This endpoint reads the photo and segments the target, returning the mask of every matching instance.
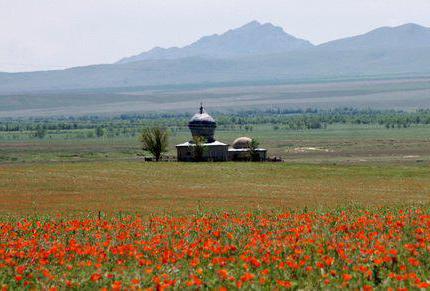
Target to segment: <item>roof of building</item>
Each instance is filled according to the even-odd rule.
[[[233,142],[232,147],[235,149],[246,149],[250,148],[250,144],[251,146],[252,139],[248,137],[239,137]]]
[[[206,146],[227,146],[229,145],[218,141],[213,141],[215,142],[208,143],[204,143],[201,145]],[[190,147],[195,146],[195,143],[190,142],[186,142],[181,144],[176,145],[176,147]]]
[[[243,148],[237,149],[233,148],[229,148],[228,151],[231,152],[247,152],[251,150],[248,148]],[[258,148],[254,150],[257,152],[264,152],[268,150],[263,148],[262,148]]]
[[[190,124],[195,123],[215,123],[215,122],[214,118],[207,113],[204,108],[202,104],[201,104],[199,112],[197,113],[191,118],[190,123]]]

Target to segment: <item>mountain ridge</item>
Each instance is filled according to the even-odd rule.
[[[147,60],[153,60],[170,59],[197,56],[223,58],[236,57],[256,54],[279,53],[315,47],[309,41],[297,38],[285,32],[281,27],[268,23],[263,24],[255,20],[235,29],[231,29],[221,34],[214,34],[202,37],[190,44],[181,48],[177,47],[166,48],[156,47],[150,50],[134,56],[124,58],[117,62],[118,64]]]
[[[157,47],[134,56],[124,58],[115,63],[119,64],[149,60],[177,59],[196,56],[218,58],[226,58],[279,53],[284,53],[309,49],[353,50],[364,49],[381,48],[392,49],[422,47],[430,46],[430,28],[425,27],[414,23],[408,23],[397,26],[386,26],[375,29],[363,34],[352,36],[331,41],[317,45],[313,45],[310,41],[298,38],[284,31],[282,27],[276,26],[270,23],[261,23],[255,20],[240,27],[229,30],[221,34],[214,34],[201,37],[196,41],[183,47],[173,47],[167,48]]]
[[[430,28],[425,27],[414,23],[409,23],[392,27],[388,26],[380,27],[366,33],[345,38],[335,40],[321,44],[317,46],[319,48],[341,50],[351,50],[375,48],[381,48],[390,49],[426,47],[430,47]]]

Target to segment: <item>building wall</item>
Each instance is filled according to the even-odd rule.
[[[203,153],[203,161],[228,161],[228,145],[214,145],[212,146],[205,146]],[[190,162],[194,161],[194,156],[193,154],[194,146],[182,146],[177,148],[177,157],[178,161],[186,162]]]
[[[260,159],[260,161],[266,161],[267,159],[267,152],[266,150],[262,151],[264,150],[260,151],[257,151],[259,155]]]
[[[232,149],[228,151],[228,160],[233,161],[247,161],[251,160],[251,155],[250,150],[236,150]],[[257,152],[259,156],[259,160],[262,161],[266,161],[267,159],[267,151],[265,150],[257,150]]]

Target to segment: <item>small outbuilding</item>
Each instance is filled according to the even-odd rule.
[[[247,161],[251,160],[264,161],[267,159],[267,150],[263,148],[252,148],[252,139],[248,137],[240,137],[233,142],[232,147],[228,149],[229,156],[229,160],[234,161]],[[254,159],[252,156],[254,153]]]

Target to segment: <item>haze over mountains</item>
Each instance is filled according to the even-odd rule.
[[[430,47],[430,29],[416,24],[407,24],[396,27],[385,27],[379,28],[365,34],[348,38],[336,40],[316,46],[307,40],[299,39],[287,33],[280,27],[275,26],[270,23],[261,24],[257,21],[253,21],[239,28],[228,31],[221,35],[206,36],[191,44],[182,48],[175,47],[166,49],[158,47],[138,55],[122,59],[118,63],[127,63],[148,60],[174,59],[199,56],[202,57],[225,58],[256,55],[282,53],[286,53],[294,51],[304,51],[311,48],[316,49],[324,48],[334,50],[392,49],[400,49]]]
[[[125,58],[114,64],[98,65],[79,67],[63,70],[23,73],[0,73],[0,94],[53,90],[119,88],[168,85],[230,82],[279,81],[351,78],[367,76],[404,76],[430,74],[430,29],[414,24],[408,24],[397,27],[386,27],[377,29],[368,33],[315,46],[308,41],[300,39],[288,34],[284,30],[269,23],[264,24],[254,21],[243,26],[220,35],[206,36],[184,48],[156,48],[132,57]]]
[[[376,49],[384,49],[388,50],[395,49],[410,49],[430,47],[430,29],[416,24],[411,23],[395,27],[385,27],[379,28],[365,34],[348,38],[333,41],[320,45],[319,48],[323,48],[335,50],[353,50]]]
[[[221,35],[216,35],[206,36],[191,44],[183,48],[179,48],[175,47],[166,49],[157,47],[151,50],[132,57],[122,59],[117,63],[126,63],[145,60],[164,59],[173,59],[196,56],[207,57],[223,58],[262,54],[279,53],[306,49],[314,46],[308,41],[299,39],[287,33],[280,27],[276,27],[270,23],[261,24],[255,20],[241,27],[228,31]]]

